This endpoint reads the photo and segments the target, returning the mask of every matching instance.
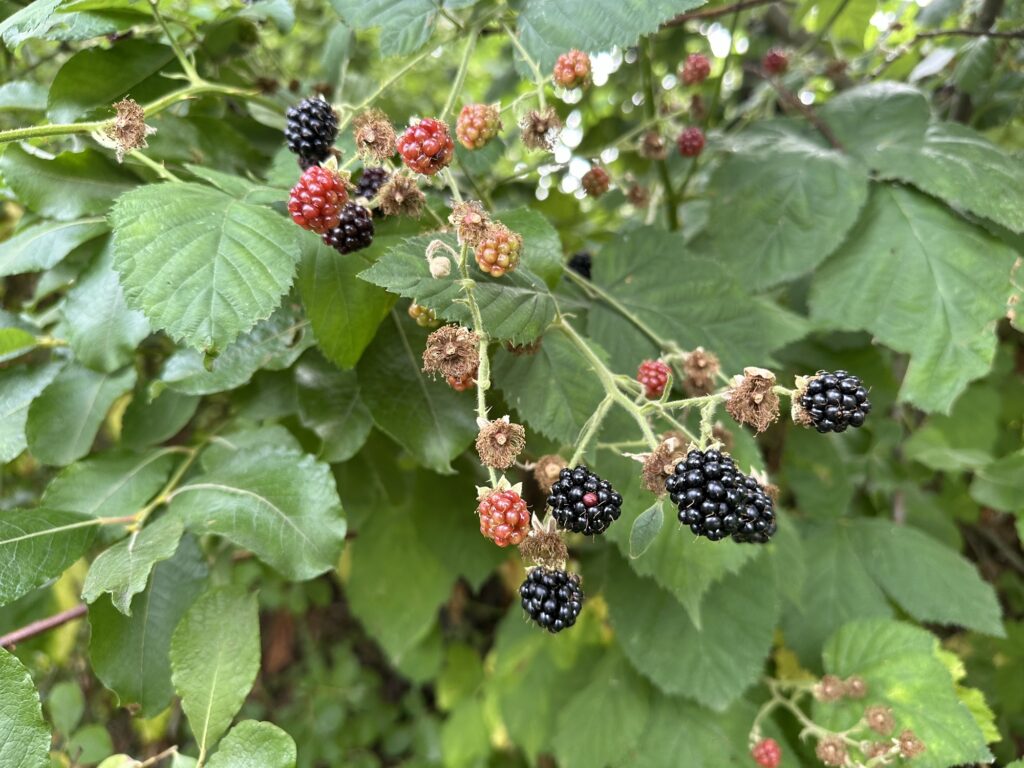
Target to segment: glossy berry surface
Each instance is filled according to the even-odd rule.
[[[583,189],[588,196],[595,197],[599,197],[609,190],[610,184],[610,179],[609,175],[605,169],[599,166],[594,166],[582,177],[581,184]]]
[[[751,751],[751,755],[758,764],[764,768],[776,768],[780,764],[782,755],[780,745],[773,739],[767,738],[759,741],[755,744]]]
[[[554,67],[553,78],[555,83],[564,88],[571,89],[585,84],[589,79],[591,68],[589,56],[583,51],[574,49],[559,56]]]
[[[496,227],[489,230],[475,248],[475,259],[480,269],[494,277],[500,277],[509,272],[514,271],[519,262],[522,245],[522,237],[504,227]]]
[[[357,198],[363,198],[370,202],[375,197],[382,186],[390,179],[390,175],[385,168],[379,167],[369,167],[364,169],[356,185],[356,189],[353,196]]]
[[[332,171],[318,166],[313,166],[304,171],[297,184],[292,188],[288,203],[289,214],[294,222],[303,228],[321,234],[337,226],[340,220],[341,211],[348,199],[347,190],[341,177]]]
[[[681,156],[691,158],[699,156],[704,148],[705,138],[703,131],[699,127],[691,126],[683,130],[679,135],[677,139],[677,148]]]
[[[407,167],[416,172],[425,175],[434,175],[451,163],[454,153],[454,145],[446,123],[430,118],[426,118],[408,127],[398,140],[397,148]]]
[[[530,529],[531,515],[524,500],[513,489],[491,493],[478,503],[477,513],[480,518],[480,532],[500,547],[519,544],[528,536]]]
[[[427,328],[435,328],[439,327],[440,323],[434,311],[427,307],[413,303],[407,309],[408,314],[420,327]]]
[[[324,233],[322,237],[325,243],[343,254],[358,251],[371,245],[374,237],[374,227],[371,212],[365,207],[356,203],[347,203],[342,209],[338,225]]]
[[[561,471],[558,479],[552,486],[547,502],[559,527],[573,532],[594,535],[602,534],[621,514],[622,498],[607,481],[603,480],[584,466],[578,466],[572,469],[566,468]]]
[[[686,85],[693,85],[702,82],[709,76],[711,68],[710,62],[706,55],[698,53],[693,53],[687,57],[682,68],[681,74],[681,78]]]
[[[784,73],[788,70],[789,62],[787,54],[781,50],[773,48],[768,51],[763,58],[762,62],[762,66],[765,72],[772,75],[779,75]]]
[[[671,368],[661,360],[646,360],[639,365],[637,379],[644,387],[645,395],[648,399],[657,399],[662,396],[671,374]]]
[[[592,269],[592,255],[588,252],[582,251],[576,253],[571,256],[567,264],[568,268],[587,279],[591,279]]]
[[[807,385],[798,403],[807,414],[816,430],[821,433],[834,432],[843,432],[849,427],[857,428],[863,425],[871,408],[867,390],[859,377],[850,374],[843,369],[832,372],[819,371]]]
[[[473,150],[481,149],[492,139],[496,136],[500,128],[500,111],[493,106],[481,104],[473,104],[462,107],[456,125],[456,134],[459,141],[466,149]]]
[[[320,98],[308,98],[287,109],[285,135],[288,149],[299,156],[301,167],[308,168],[327,159],[338,133],[338,123],[336,114],[328,102]]]
[[[520,588],[521,603],[524,610],[535,623],[552,633],[556,633],[574,625],[583,605],[584,597],[578,576],[564,571],[537,567],[529,571]]]

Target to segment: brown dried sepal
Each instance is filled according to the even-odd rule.
[[[467,201],[455,204],[449,217],[449,221],[455,228],[459,243],[475,248],[480,242],[491,223],[490,218],[481,204],[476,201]]]
[[[123,161],[125,155],[135,150],[148,147],[146,137],[156,132],[156,129],[145,124],[144,108],[131,98],[126,98],[113,105],[116,111],[116,115],[113,121],[105,130],[106,136],[114,142],[116,150],[116,156],[119,163]]]
[[[378,190],[377,201],[384,214],[390,216],[405,215],[416,219],[421,215],[425,201],[425,196],[415,180],[406,173],[396,173]]]
[[[746,367],[742,376],[735,378],[726,403],[726,410],[738,423],[751,425],[758,434],[765,431],[771,423],[779,418],[779,397],[773,390],[776,379],[772,372],[762,368]]]
[[[507,415],[502,418],[481,423],[475,446],[482,463],[485,466],[497,469],[505,469],[513,465],[516,459],[525,447],[526,441],[525,428],[521,425],[511,422]]]
[[[365,159],[380,163],[392,157],[396,151],[397,136],[394,128],[385,114],[380,109],[372,108],[358,115],[353,121],[353,136],[358,154]]]
[[[667,143],[662,135],[657,131],[652,130],[645,133],[641,141],[639,148],[639,154],[646,159],[655,160],[662,160],[666,158],[668,152]]]
[[[895,721],[893,715],[892,709],[884,706],[872,706],[867,708],[864,715],[864,719],[870,729],[879,734],[887,736],[892,733],[895,727]]]
[[[683,364],[684,379],[683,384],[684,390],[692,397],[708,395],[714,391],[716,378],[720,370],[720,362],[716,355],[707,351],[702,347],[696,347],[686,358]]]
[[[808,385],[815,377],[813,376],[799,376],[795,378],[795,389],[791,397],[791,402],[790,415],[793,422],[801,426],[808,427],[812,425],[812,421],[810,416],[807,412],[800,404],[800,400],[805,392]]]
[[[555,455],[546,455],[538,459],[533,468],[533,476],[539,487],[544,494],[550,493],[552,485],[558,480],[562,469],[568,467],[567,463],[561,456]]]
[[[815,752],[818,758],[824,765],[839,768],[845,764],[847,756],[847,749],[845,744],[841,738],[837,736],[826,736],[820,740],[816,746]]]
[[[665,493],[665,482],[669,476],[674,474],[676,465],[680,462],[685,460],[689,446],[685,439],[680,435],[669,434],[658,447],[644,458],[642,472],[643,485],[654,494],[661,495]]]
[[[538,149],[551,150],[563,126],[562,122],[554,108],[550,106],[541,111],[529,111],[522,119],[520,123],[522,143],[529,149]]]
[[[906,759],[911,759],[918,756],[926,751],[926,745],[910,730],[905,730],[898,736],[898,744],[900,756]]]
[[[568,550],[561,536],[553,530],[540,530],[536,528],[530,532],[527,539],[518,546],[523,559],[529,563],[541,566],[548,569],[564,569],[568,556]]]
[[[424,372],[441,374],[446,377],[461,379],[476,371],[479,363],[479,336],[474,332],[461,326],[447,325],[431,333],[428,337],[423,356]]]

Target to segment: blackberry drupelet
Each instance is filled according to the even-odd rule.
[[[585,278],[591,280],[592,262],[592,255],[588,252],[582,251],[572,255],[567,263],[568,268]]]
[[[533,621],[554,634],[574,625],[582,607],[584,596],[578,576],[559,570],[537,567],[530,570],[520,588],[522,607]]]
[[[360,250],[371,245],[374,237],[374,227],[370,211],[363,206],[355,203],[347,203],[341,210],[340,220],[337,226],[323,234],[324,242],[344,254]]]
[[[547,502],[559,527],[573,532],[594,535],[603,534],[612,523],[620,517],[622,498],[607,481],[603,480],[584,466],[578,466],[572,469],[566,468],[560,472],[559,479],[552,486]]]
[[[353,197],[358,198],[364,198],[368,201],[372,201],[382,186],[390,179],[390,175],[385,168],[379,167],[369,167],[364,169],[357,184]],[[374,213],[377,213],[377,209],[374,209]]]
[[[773,501],[763,487],[753,477],[743,476],[743,484],[746,494],[738,509],[739,521],[738,526],[731,533],[733,540],[742,543],[767,543],[777,530]]]
[[[809,381],[799,401],[799,405],[803,408],[816,430],[821,433],[845,431],[849,427],[861,427],[871,409],[867,391],[859,377],[850,374],[843,369],[833,372],[819,371],[815,377]]]
[[[293,106],[287,110],[285,136],[289,150],[298,155],[300,164],[304,169],[327,159],[338,133],[338,123],[336,114],[329,103],[321,98],[308,98]]]

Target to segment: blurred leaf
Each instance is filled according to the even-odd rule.
[[[842,444],[828,439],[810,429],[797,429],[787,433],[781,465],[787,485],[796,496],[799,510],[808,517],[847,515],[860,474]]]
[[[133,454],[117,452],[99,453],[65,468],[49,484],[43,494],[42,503],[51,508],[77,512],[91,516],[120,517],[133,514],[155,495],[165,482],[176,460],[177,451],[172,448],[162,448],[142,454]]]
[[[1024,511],[1024,449],[977,468],[970,486],[970,495],[978,503],[1004,512],[1017,513]]]
[[[883,172],[890,162],[907,152],[919,152],[930,118],[930,110],[927,98],[919,89],[902,83],[886,81],[876,81],[841,92],[821,106],[818,115],[828,123],[845,150],[867,164],[872,171]]]
[[[49,27],[50,19],[63,0],[35,0],[0,22],[0,36],[9,48],[14,49],[26,40],[45,32]]]
[[[994,39],[985,36],[968,40],[961,48],[952,76],[953,82],[960,91],[971,94],[975,94],[979,88],[990,76],[996,60],[997,51]]]
[[[70,755],[75,755],[78,763],[82,765],[94,764],[110,754],[113,750],[112,740],[105,726],[101,724],[90,724],[83,727],[69,737],[64,750]]]
[[[80,722],[85,710],[85,699],[81,689],[77,682],[66,681],[57,684],[51,689],[47,697],[46,706],[50,719],[56,731],[66,737],[71,734]]]
[[[914,460],[932,469],[953,472],[979,467],[992,461],[994,451],[999,432],[1000,403],[998,392],[988,385],[978,384],[969,387],[957,401],[950,415],[937,414],[932,416],[906,440],[902,448],[907,458]]]
[[[0,707],[0,732],[4,732],[4,738],[0,743],[0,765],[18,766],[18,768],[50,768],[49,753],[51,738],[50,729],[43,720],[38,694],[29,673],[18,659],[4,649],[0,649],[0,691],[5,706]]]
[[[380,48],[382,56],[394,56],[413,53],[426,43],[432,31],[437,15],[437,4],[432,0],[330,0],[332,6],[347,24],[357,30],[380,27]]]
[[[237,724],[222,741],[217,751],[208,761],[209,768],[294,768],[296,761],[296,746],[290,735],[271,723],[246,720]]]
[[[312,352],[304,357],[294,368],[298,394],[299,416],[304,426],[314,431],[323,442],[320,458],[330,463],[343,462],[355,455],[364,444],[373,426],[372,416],[360,396],[359,382],[355,371],[341,371],[318,354]]]
[[[48,386],[61,370],[61,363],[53,362],[35,366],[15,367],[0,370],[0,461],[5,463],[14,459],[27,447],[25,430],[30,404]]]
[[[34,224],[21,230],[17,234],[0,244],[0,276],[5,276],[45,270],[56,265],[77,247],[107,231],[107,226],[101,217],[72,222],[43,222]]]
[[[151,400],[147,399],[145,393],[137,392],[125,411],[122,423],[121,442],[125,447],[136,449],[161,443],[171,438],[184,428],[194,415],[199,403],[199,398],[178,393],[172,390],[165,390]]]
[[[42,111],[46,109],[47,91],[45,86],[26,80],[13,80],[0,85],[0,110],[13,110]]]
[[[491,747],[486,714],[480,702],[474,699],[467,699],[454,709],[443,724],[441,735],[441,753],[444,758],[444,765],[453,768],[478,765],[489,756]]]
[[[37,338],[34,334],[21,328],[0,328],[0,363],[19,357],[32,349],[36,346]]]
[[[0,512],[0,605],[5,605],[61,574],[85,552],[95,535],[96,524],[94,520],[78,513],[43,509],[11,510]]]

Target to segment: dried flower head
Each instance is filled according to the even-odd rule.
[[[650,194],[647,188],[639,184],[633,183],[627,190],[626,195],[629,202],[634,206],[638,208],[645,208],[650,202]]]
[[[392,157],[396,151],[396,145],[397,139],[395,130],[385,114],[380,109],[372,108],[358,115],[353,121],[353,134],[357,152],[362,158],[380,163]]]
[[[855,675],[848,678],[843,682],[845,696],[851,699],[862,699],[867,695],[868,689],[866,681],[860,676]]]
[[[424,372],[439,373],[444,376],[462,379],[477,369],[479,362],[479,336],[474,332],[461,326],[447,325],[431,333],[428,337],[426,347],[423,354]]]
[[[131,98],[126,98],[113,105],[116,111],[116,115],[112,123],[105,128],[105,134],[108,139],[112,140],[116,149],[116,156],[119,163],[123,161],[125,155],[135,150],[148,147],[146,137],[156,132],[156,129],[145,124],[144,108]]]
[[[523,144],[529,149],[538,149],[551,150],[563,126],[562,122],[554,108],[550,106],[540,111],[530,111],[523,118],[520,123]]]
[[[683,365],[684,378],[683,388],[691,397],[707,395],[714,391],[716,378],[720,370],[720,364],[717,356],[701,347],[696,347],[686,358]]]
[[[379,190],[377,198],[378,204],[385,215],[405,215],[414,218],[418,218],[422,212],[425,196],[414,178],[405,173],[396,173]]]
[[[639,154],[646,159],[655,160],[662,160],[666,158],[668,153],[668,149],[667,144],[663,136],[658,131],[652,130],[645,133],[642,138],[639,148]]]
[[[560,456],[556,455],[546,455],[538,459],[533,468],[533,474],[534,478],[541,490],[545,495],[549,493],[553,484],[559,479],[560,471],[568,466],[567,462]]]
[[[735,378],[726,403],[726,410],[738,423],[751,425],[759,433],[765,431],[769,425],[777,419],[779,414],[779,399],[773,390],[776,379],[772,372],[762,368],[746,367],[742,375]]]
[[[504,348],[511,354],[517,357],[534,355],[541,348],[543,340],[542,337],[539,337],[531,342],[520,344],[514,344],[510,341],[505,343]]]
[[[552,519],[549,519],[547,526],[542,526],[534,515],[531,522],[531,531],[527,539],[519,545],[520,552],[525,561],[550,569],[564,569],[568,556],[568,550]]]
[[[819,760],[827,766],[838,768],[844,765],[847,757],[847,749],[845,743],[837,736],[826,736],[820,740],[816,746],[815,752]]]
[[[448,220],[455,228],[459,243],[474,247],[480,242],[491,222],[489,217],[481,203],[474,201],[455,203]]]
[[[864,719],[870,729],[882,735],[889,735],[895,729],[895,724],[892,709],[884,706],[872,706],[867,708],[864,715]]]
[[[889,754],[892,748],[891,744],[887,742],[862,742],[860,746],[861,750],[868,759],[878,758]]]
[[[832,702],[841,699],[845,693],[844,685],[840,678],[834,675],[825,675],[821,679],[813,688],[813,694],[818,701],[825,702]]]
[[[791,397],[791,405],[790,414],[791,418],[795,424],[806,427],[811,426],[813,422],[810,416],[807,412],[800,404],[801,399],[814,376],[797,376],[795,379],[795,389]]]
[[[905,730],[898,736],[898,746],[900,755],[906,759],[911,759],[921,754],[926,751],[926,745],[910,730]]]
[[[480,428],[475,445],[483,465],[497,469],[505,469],[513,465],[526,444],[526,434],[523,426],[511,422],[508,415],[492,421],[481,420],[478,424]]]
[[[675,468],[678,463],[685,460],[688,447],[688,443],[681,435],[669,434],[658,446],[655,450],[645,456],[643,463],[642,476],[644,486],[653,493],[660,495],[665,493],[665,480],[674,474]]]

